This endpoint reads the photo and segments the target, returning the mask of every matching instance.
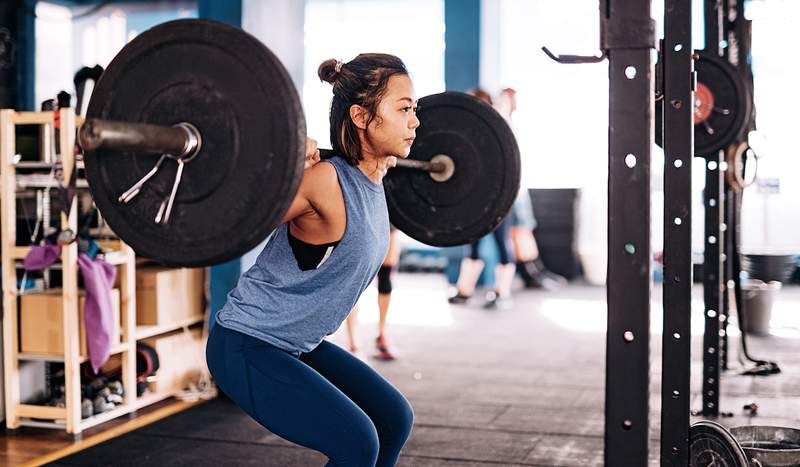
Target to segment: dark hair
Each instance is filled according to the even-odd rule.
[[[353,166],[363,159],[361,144],[358,134],[358,128],[350,117],[350,107],[355,104],[364,107],[368,113],[367,125],[376,118],[378,105],[386,90],[389,78],[396,75],[408,75],[405,65],[398,57],[389,54],[370,53],[359,55],[348,63],[342,63],[330,58],[319,65],[318,74],[320,79],[333,85],[333,97],[330,109],[330,137],[333,150],[342,155]]]
[[[480,88],[472,88],[467,93],[491,105],[494,104],[491,95],[486,91]]]

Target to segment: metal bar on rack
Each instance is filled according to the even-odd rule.
[[[664,39],[660,56],[663,61],[663,98],[658,105],[662,105],[663,131],[662,139],[665,157],[664,176],[664,243],[662,363],[661,398],[661,466],[688,466],[689,454],[691,331],[691,299],[692,277],[691,235],[692,219],[691,196],[692,188],[691,179],[694,148],[693,101],[694,72],[693,67],[691,3],[684,0],[665,0],[664,17]]]
[[[650,159],[653,142],[654,84],[651,55],[655,45],[655,33],[650,13],[651,3],[637,0],[601,0],[601,32],[604,42],[602,46],[609,58],[609,163],[608,186],[608,248],[606,366],[605,399],[605,466],[641,466],[648,464],[649,420],[649,387],[650,299],[651,276],[650,257]]]
[[[703,354],[702,414],[713,416],[719,415],[720,339],[720,325],[722,273],[721,252],[722,196],[723,179],[719,164],[722,160],[721,150],[711,154],[702,154],[706,161],[705,173],[704,208],[705,217],[704,238],[704,260],[703,275],[705,330],[702,350]],[[704,0],[705,20],[705,45],[707,51],[719,55],[723,31],[722,4],[721,0]]]

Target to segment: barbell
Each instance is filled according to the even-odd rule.
[[[86,175],[95,204],[111,229],[140,255],[173,266],[208,266],[238,257],[260,244],[278,224],[296,194],[303,171],[306,130],[300,99],[288,73],[276,56],[256,38],[237,28],[208,20],[184,19],[161,24],[137,36],[117,54],[96,84],[79,137],[84,153]],[[473,242],[493,230],[509,212],[520,186],[520,161],[518,145],[508,124],[492,107],[464,93],[446,92],[420,98],[418,114],[420,125],[409,159],[401,159],[383,180],[391,222],[409,236],[432,246],[449,246]]]

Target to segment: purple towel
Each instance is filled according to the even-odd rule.
[[[111,292],[116,276],[116,267],[100,259],[91,260],[85,253],[80,253],[78,257],[78,263],[86,292],[86,296],[84,308],[84,323],[90,361],[94,372],[97,373],[110,356],[114,328]]]
[[[84,311],[84,327],[87,340],[90,361],[95,374],[109,358],[114,329],[111,292],[116,276],[116,267],[100,259],[91,260],[85,253],[80,253],[78,257],[78,264],[86,292]],[[50,266],[60,259],[61,246],[49,244],[43,245],[32,245],[23,263],[26,270],[30,271],[43,269]]]
[[[27,271],[41,270],[50,266],[60,259],[61,249],[61,245],[46,244],[41,246],[37,245],[31,245],[28,253],[23,263],[24,267]]]

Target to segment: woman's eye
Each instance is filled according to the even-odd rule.
[[[407,106],[401,109],[402,111],[407,113],[408,112],[413,109],[411,108],[413,107]]]

